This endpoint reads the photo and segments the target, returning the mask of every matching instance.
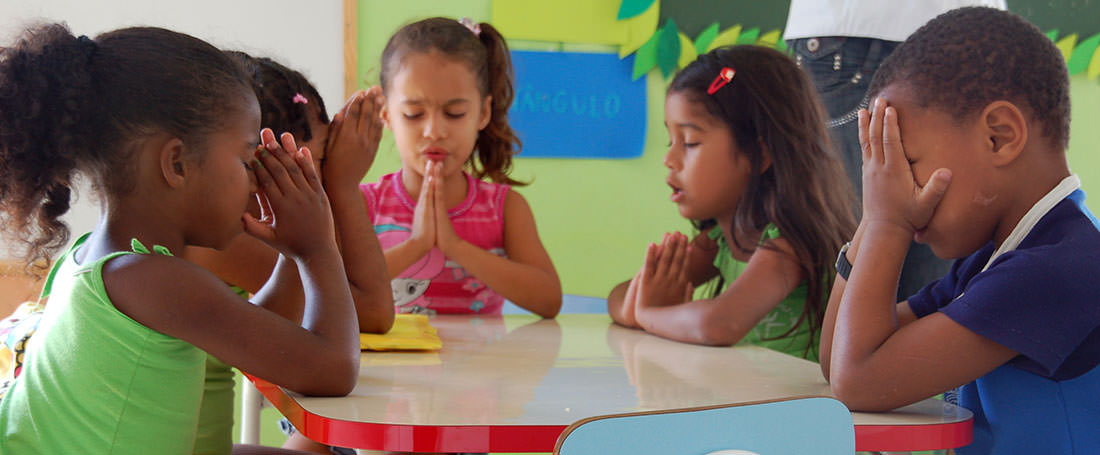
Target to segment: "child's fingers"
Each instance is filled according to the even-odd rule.
[[[261,143],[265,148],[269,147],[269,144],[278,144],[278,140],[275,136],[273,131],[269,128],[263,128],[260,133]]]
[[[682,234],[677,232],[673,237],[672,241],[673,249],[668,256],[672,256],[669,260],[667,273],[673,278],[679,280],[684,274],[684,264],[686,256],[686,247],[683,236]]]
[[[303,169],[298,162],[298,158],[302,153],[301,149],[297,147],[296,143],[292,134],[288,133],[284,133],[280,138],[283,146],[283,150],[276,150],[272,153],[283,165],[292,183],[298,188],[307,188],[309,185],[303,173]]]
[[[691,283],[685,283],[685,287],[682,302],[689,302],[693,300],[694,289]]]
[[[256,151],[256,157],[253,161],[251,166],[259,187],[262,192],[269,195],[281,196],[281,191],[273,176],[269,170],[266,162],[278,162],[265,150]]]
[[[635,305],[637,297],[637,292],[638,282],[640,281],[641,269],[629,282],[627,290],[624,296],[623,305],[624,310],[628,305]]]
[[[653,276],[657,268],[658,254],[658,247],[654,242],[647,246],[647,247],[644,265],[643,268],[642,278]]]
[[[295,157],[298,165],[300,168],[304,179],[309,187],[318,192],[323,191],[323,186],[318,175],[317,170],[314,166],[312,151],[307,147],[302,147],[299,152]]]
[[[884,161],[884,157],[882,148],[883,132],[883,120],[885,108],[885,101],[881,99],[875,99],[871,116],[869,138],[871,148],[872,160],[881,165]]]
[[[893,107],[887,107],[884,109],[883,134],[883,147],[884,161],[886,165],[895,165],[907,162],[901,142],[900,133],[896,109]]]
[[[349,101],[347,113],[347,117],[351,123],[351,124],[358,132],[363,109],[363,104],[364,94],[360,91],[353,95]]]
[[[679,273],[677,279],[682,282],[688,282],[688,274],[687,272],[689,268],[690,260],[694,252],[693,246],[689,243],[685,243],[683,247],[684,252],[682,260],[679,265]]]
[[[429,161],[426,166],[424,174],[422,179],[422,183],[418,200],[418,204],[424,204],[429,200],[429,196],[431,184],[430,170],[431,162]]]
[[[944,168],[936,170],[929,179],[923,188],[921,188],[917,198],[917,205],[922,214],[926,215],[930,218],[932,213],[944,196],[950,184],[952,175],[951,170]]]
[[[860,109],[858,113],[858,137],[861,148],[862,156],[862,162],[866,163],[869,162],[871,155],[871,146],[869,137],[870,131],[870,114],[867,109]]]
[[[437,222],[448,217],[445,199],[445,191],[442,185],[442,180],[439,176],[438,169],[442,164],[438,164],[432,167],[436,169],[431,173],[433,200],[434,198],[435,213]]]
[[[676,249],[675,236],[666,234],[664,238],[662,250],[656,266],[656,275],[662,277],[667,277],[671,269],[674,258],[677,252]]]
[[[256,168],[257,180],[262,190],[270,197],[280,197],[293,188],[294,184],[283,163],[275,154],[286,154],[282,151],[268,146],[264,150],[257,152],[257,157],[261,165]]]
[[[368,123],[367,132],[369,138],[373,141],[377,141],[381,137],[382,123],[380,116],[383,103],[383,99],[379,88],[376,86],[371,88],[367,95],[369,99],[370,110],[363,120]]]
[[[259,220],[256,220],[251,214],[245,213],[242,217],[243,226],[246,233],[252,236],[265,241],[271,241],[276,238],[274,230],[271,226]]]

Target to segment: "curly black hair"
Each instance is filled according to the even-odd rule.
[[[81,174],[90,177],[95,188],[108,201],[133,190],[134,143],[153,133],[166,132],[182,140],[191,154],[201,160],[206,140],[241,103],[230,102],[253,96],[247,76],[239,64],[211,45],[191,36],[159,28],[135,27],[105,33],[93,39],[74,36],[64,24],[46,24],[28,28],[13,46],[0,47],[0,225],[24,244],[27,263],[38,263],[48,260],[56,250],[68,242],[68,228],[59,218],[70,209],[74,175]]]
[[[1062,55],[1053,42],[1036,27],[1014,13],[986,7],[966,7],[947,12],[935,18],[908,37],[882,64],[876,73],[869,89],[869,95],[873,97],[890,85],[901,81],[909,87],[922,107],[933,107],[960,119],[976,114],[990,103],[999,100],[1007,100],[1017,105],[1034,121],[1041,122],[1043,136],[1062,151],[1068,146],[1070,115],[1069,85],[1067,67]]]
[[[330,120],[323,100],[316,89],[303,74],[266,57],[254,57],[241,51],[226,51],[229,55],[240,63],[251,76],[253,89],[258,99],[261,109],[261,127],[270,129],[277,134],[289,131],[298,140],[303,142],[312,140],[313,136],[308,116],[315,111],[321,124],[328,124]],[[296,98],[300,94],[304,99]],[[310,109],[311,104],[316,107]]]

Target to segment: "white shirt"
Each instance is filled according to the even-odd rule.
[[[874,38],[892,41],[903,41],[913,32],[933,18],[947,11],[965,6],[986,6],[1001,9],[1006,9],[1005,0],[791,0],[784,40],[804,38],[838,36]]]

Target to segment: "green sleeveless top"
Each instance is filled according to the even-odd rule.
[[[818,362],[819,333],[811,335],[808,321],[798,323],[804,309],[808,293],[807,285],[803,281],[781,302],[748,332],[738,344],[747,344],[759,346]],[[716,241],[719,248],[713,264],[719,271],[727,286],[735,281],[743,272],[747,264],[734,258],[720,228],[716,227],[708,231],[708,237]],[[778,228],[770,224],[764,230],[760,243],[781,237]],[[797,323],[798,327],[792,332],[787,334]],[[807,345],[812,347],[807,352]]]
[[[134,252],[117,252],[87,264],[76,264],[72,253],[87,239],[85,234],[54,266],[57,272],[49,286],[50,299],[38,331],[28,344],[24,370],[0,404],[0,453],[11,454],[35,453],[62,454],[76,453],[117,454],[151,453],[164,454],[191,454],[203,385],[205,354],[187,342],[160,333],[142,325],[117,310],[108,297],[102,278],[102,268],[107,261],[122,255],[148,252],[139,242],[133,241]],[[153,247],[158,254],[170,254],[162,247]]]
[[[236,382],[235,373],[232,367],[212,355],[207,354],[205,365],[205,379],[193,455],[228,455],[232,452],[233,440],[232,430],[234,422],[234,389]],[[230,285],[231,289],[245,300],[249,298],[249,292],[236,286]]]

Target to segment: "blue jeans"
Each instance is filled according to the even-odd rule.
[[[820,94],[829,118],[826,125],[835,151],[860,201],[862,197],[862,157],[858,136],[858,110],[869,106],[867,91],[877,68],[899,43],[877,39],[845,37],[821,37],[792,40],[788,42],[793,58],[810,75]],[[937,258],[927,245],[912,243],[905,259],[899,282],[898,300],[905,300],[927,284],[944,276],[950,269],[951,262]],[[855,216],[859,216],[860,208],[857,204]]]

